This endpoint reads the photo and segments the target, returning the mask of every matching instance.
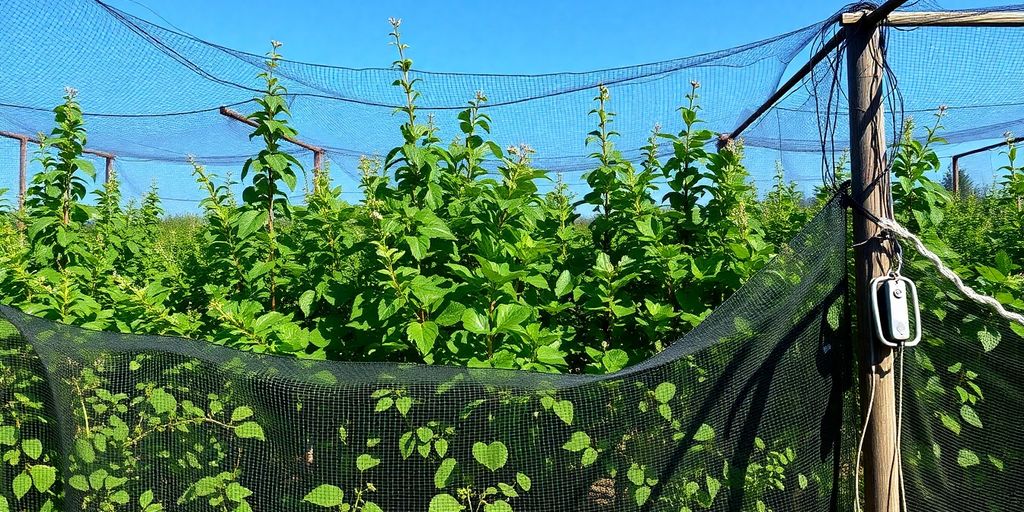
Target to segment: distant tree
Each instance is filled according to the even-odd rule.
[[[979,194],[979,190],[976,184],[965,169],[961,168],[960,171],[960,183],[959,198],[966,198],[972,196],[977,197]],[[945,189],[951,191],[953,190],[952,169],[946,171],[942,179],[942,184]]]

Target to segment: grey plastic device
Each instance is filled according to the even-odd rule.
[[[916,286],[910,279],[897,275],[889,275],[876,278],[871,281],[871,302],[876,334],[878,338],[884,345],[892,347],[915,347],[922,338],[919,303]],[[910,308],[911,304],[913,308],[914,318],[913,327],[910,322]]]

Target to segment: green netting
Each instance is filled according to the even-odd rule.
[[[8,454],[0,468],[0,492],[10,510],[100,510],[262,511],[347,510],[402,512],[423,511],[844,510],[852,506],[852,427],[850,401],[844,209],[834,200],[778,256],[696,329],[646,362],[606,376],[550,375],[516,371],[394,364],[309,361],[249,353],[191,340],[97,332],[38,319],[5,307],[0,312],[11,324],[0,324],[0,444]]]

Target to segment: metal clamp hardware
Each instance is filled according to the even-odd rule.
[[[871,296],[871,304],[876,335],[882,344],[891,347],[913,347],[919,344],[922,337],[922,332],[919,301],[916,286],[910,279],[897,274],[891,274],[873,279],[870,284]],[[914,335],[911,339],[908,306],[912,305],[914,317]],[[908,299],[912,299],[912,304],[908,304]],[[884,307],[885,316],[881,315]]]

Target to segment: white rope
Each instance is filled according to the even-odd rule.
[[[882,218],[877,221],[880,227],[890,231],[899,237],[912,242],[918,252],[936,266],[940,274],[952,282],[958,290],[972,300],[989,306],[1005,319],[1024,325],[1024,315],[1009,311],[998,301],[990,296],[980,294],[964,283],[958,275],[944,264],[938,255],[928,249],[918,237],[894,220]]]

